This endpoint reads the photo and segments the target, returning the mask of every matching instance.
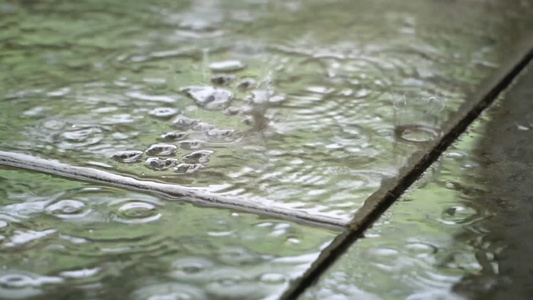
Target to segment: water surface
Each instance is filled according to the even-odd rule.
[[[319,251],[333,238],[335,232],[298,225],[293,223],[220,209],[200,208],[178,201],[171,201],[145,194],[78,182],[30,172],[0,168],[0,299],[274,299],[287,287],[290,280],[300,275],[318,255]]]
[[[397,3],[389,0],[265,1],[167,1],[161,0],[137,2],[87,0],[80,2],[58,1],[7,1],[0,5],[0,149],[25,152],[78,165],[87,165],[141,178],[205,188],[216,192],[252,198],[258,196],[276,201],[282,206],[346,220],[381,183],[382,178],[394,176],[406,157],[439,135],[440,126],[467,98],[467,94],[495,69],[530,24],[531,5],[526,1],[440,1],[414,0]],[[159,152],[147,151],[153,144],[169,144],[178,151],[162,158]],[[120,151],[146,152],[130,161],[112,158]],[[166,160],[154,162],[157,156]]]

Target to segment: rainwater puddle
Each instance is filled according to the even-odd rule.
[[[273,200],[285,207],[345,220],[379,187],[383,178],[394,176],[409,154],[420,149],[439,136],[442,124],[466,98],[466,94],[494,70],[514,45],[520,33],[528,27],[531,8],[527,3],[493,0],[457,2],[414,0],[401,2],[381,0],[371,2],[346,0],[276,1],[225,1],[211,0],[177,1],[157,0],[132,4],[115,1],[86,0],[81,3],[30,2],[8,1],[0,11],[0,149],[29,153],[75,165],[89,166],[144,179],[204,188],[216,193]],[[210,151],[210,157],[193,161],[189,158],[197,151]]]
[[[6,1],[0,3],[0,150],[26,153],[78,166],[87,166],[142,179],[194,187],[251,200],[265,198],[287,208],[346,221],[381,184],[382,178],[394,176],[410,154],[425,147],[440,134],[441,127],[480,82],[496,69],[524,32],[531,27],[531,5],[526,1],[478,0],[456,1],[330,0],[286,1],[246,0],[136,1]],[[80,299],[273,299],[287,287],[289,281],[305,271],[334,233],[287,222],[234,212],[197,207],[152,196],[9,169],[0,169],[0,298],[61,298],[66,295]],[[380,240],[385,244],[372,246],[357,265],[377,277],[369,285],[378,285],[406,264],[395,260],[406,251],[426,258],[406,263],[424,267],[433,264],[432,253],[446,242],[410,239],[405,249],[393,246],[406,238],[403,231]],[[415,220],[412,229],[459,228],[486,217],[478,208],[450,200],[427,208],[431,226],[419,226]],[[442,277],[437,273],[405,273],[391,284],[405,283],[398,294],[407,295],[411,286],[448,287],[462,272],[451,271]],[[450,268],[475,269],[479,267],[466,250],[453,258]],[[404,204],[404,214],[413,216],[421,208]],[[351,293],[353,288],[352,282],[334,287]],[[359,275],[340,273],[341,279]]]
[[[0,168],[0,299],[59,299],[63,297],[81,299],[193,299],[262,299],[279,295],[287,287],[290,280],[302,274],[334,236],[335,232],[298,225],[290,222],[264,218],[220,209],[200,208],[177,201],[164,200],[149,195],[62,179],[31,172]]]
[[[516,242],[516,235],[526,234],[522,228],[530,226],[530,219],[523,219],[518,211],[527,207],[516,207],[505,194],[497,192],[501,181],[490,184],[492,179],[501,176],[501,167],[509,163],[512,170],[518,169],[512,162],[493,162],[487,155],[505,155],[486,148],[497,149],[514,146],[492,141],[494,130],[502,121],[493,120],[494,113],[498,110],[509,119],[505,107],[500,101],[472,125],[415,184],[412,188],[365,233],[365,237],[354,244],[348,251],[320,280],[318,284],[310,288],[300,299],[405,299],[414,300],[431,299],[454,300],[477,299],[509,299],[508,292],[513,291],[512,299],[530,299],[529,291],[519,289],[530,284],[531,276],[526,267],[517,267],[529,260],[528,251],[521,248],[515,251],[513,247],[529,246],[528,242]],[[516,129],[511,121],[511,128]],[[514,252],[516,256],[507,255]]]

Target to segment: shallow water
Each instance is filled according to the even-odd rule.
[[[495,68],[526,28],[531,8],[527,2],[481,1],[454,2],[414,0],[399,4],[392,1],[357,2],[336,0],[320,1],[152,1],[140,3],[92,1],[78,2],[4,2],[0,7],[0,98],[0,149],[31,153],[77,165],[88,165],[142,178],[205,188],[219,193],[269,198],[287,207],[346,220],[380,184],[382,178],[394,175],[406,156],[437,136],[441,125],[465,99],[465,95]],[[128,163],[111,159],[118,151],[143,151],[158,143],[171,144],[180,148],[162,170],[148,160],[149,152]],[[184,158],[196,149],[214,152],[203,160]]]
[[[91,184],[87,184],[30,172],[0,168],[0,299],[228,299],[261,299],[276,296],[287,287],[289,280],[301,274],[317,256],[319,251],[334,236],[333,232],[226,210],[196,207],[177,201],[169,201],[145,194]]]
[[[441,126],[467,98],[468,93],[496,68],[532,24],[530,2],[493,0],[471,1],[412,0],[408,1],[297,0],[281,1],[252,0],[130,1],[7,1],[0,2],[0,149],[37,155],[77,166],[88,166],[142,179],[199,187],[221,194],[238,195],[251,201],[261,197],[278,202],[279,206],[346,221],[380,185],[382,178],[394,176],[409,154],[426,146],[427,142],[439,136]],[[119,298],[147,299],[157,295],[177,298],[244,299],[276,297],[288,284],[288,279],[302,274],[324,244],[334,237],[332,232],[246,214],[198,207],[154,196],[11,169],[0,169],[0,243],[3,268],[0,275],[0,298],[65,296],[90,299]],[[423,209],[420,205],[404,205],[405,211]],[[447,207],[451,211],[468,215],[471,211]],[[426,284],[422,276],[412,284]],[[415,241],[414,251],[425,252]],[[410,293],[407,284],[402,293]]]
[[[509,190],[499,192],[503,183],[500,177],[512,177],[522,169],[513,162],[501,159],[512,150],[499,153],[493,149],[511,149],[516,146],[491,141],[502,137],[493,135],[496,127],[503,126],[508,129],[507,134],[516,137],[519,131],[524,138],[530,134],[511,123],[506,111],[510,105],[503,96],[499,102],[474,123],[415,184],[374,226],[365,233],[365,238],[360,240],[320,279],[319,283],[308,290],[300,299],[407,299],[411,300],[432,299],[450,300],[473,299],[529,299],[531,295],[531,277],[528,250],[531,246],[527,239],[531,218],[527,210],[529,193],[518,191],[516,199],[510,199]],[[525,185],[518,183],[513,187],[528,190]],[[506,121],[493,119],[496,112]],[[500,155],[500,160],[491,160]]]

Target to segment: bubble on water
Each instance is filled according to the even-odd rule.
[[[177,146],[170,144],[153,144],[144,152],[148,155],[155,156],[171,156],[176,154],[177,150]]]
[[[210,64],[209,63],[209,67],[212,71],[217,72],[233,72],[241,70],[245,68],[246,66],[244,63],[238,60],[228,60],[226,61],[214,62]]]
[[[164,107],[159,107],[161,108],[156,108],[149,112],[150,115],[161,119],[168,119],[177,114],[178,112],[178,110],[174,108]]]
[[[114,220],[118,222],[134,224],[139,223],[146,223],[155,221],[160,219],[161,215],[158,211],[156,206],[151,203],[139,201],[129,201],[122,204],[115,212],[115,216]]]
[[[184,161],[190,163],[206,163],[209,161],[209,157],[215,152],[211,150],[199,150],[186,155],[183,158]]]
[[[113,159],[119,162],[126,163],[134,163],[139,161],[143,154],[143,151],[132,150],[130,151],[120,151],[112,155]]]
[[[286,239],[285,242],[286,245],[297,245],[301,243],[302,242],[298,239],[294,237],[290,237]],[[282,233],[286,233],[285,231]]]
[[[234,81],[236,77],[233,75],[223,74],[219,74],[221,75],[215,75],[211,77],[211,81],[213,84],[220,85],[228,85]]]
[[[46,212],[60,218],[67,219],[76,218],[80,218],[86,216],[90,211],[83,202],[76,200],[62,200],[48,205],[45,209]]]
[[[232,107],[228,107],[224,112],[225,115],[230,116],[234,116],[240,113],[241,113],[241,109],[240,108]]]
[[[84,146],[93,145],[99,142],[103,139],[103,133],[101,129],[97,127],[79,128],[74,126],[67,131],[63,132],[62,136],[66,142],[62,146],[74,146],[79,147]]]
[[[258,87],[258,83],[255,79],[249,78],[244,78],[237,83],[237,88],[243,90],[249,89],[253,89]]]
[[[181,140],[185,138],[189,135],[187,132],[167,132],[169,133],[162,134],[159,139],[163,141],[174,141]]]
[[[215,128],[215,126],[211,124],[203,122],[199,122],[199,123],[193,126],[192,129],[192,130],[197,131],[207,131]]]
[[[195,101],[197,105],[204,108],[208,110],[221,110],[226,108],[230,103],[233,100],[234,96],[232,92],[228,90],[224,89],[213,88],[212,86],[191,86],[183,88],[179,90]]]
[[[394,131],[395,135],[399,140],[407,142],[416,143],[425,143],[430,142],[434,140],[440,136],[440,131],[437,129],[432,127],[421,125],[411,124],[413,125],[402,125],[396,126]]]
[[[203,165],[201,164],[195,164],[181,163],[183,164],[178,164],[174,170],[176,173],[185,174],[190,174],[195,172],[203,168]]]
[[[223,129],[214,129],[207,131],[206,134],[209,138],[217,140],[233,140],[233,137],[235,133],[235,130]]]
[[[181,148],[189,150],[199,149],[203,147],[205,144],[203,141],[199,140],[187,140],[183,141],[180,141],[179,144]]]
[[[173,158],[167,158],[149,157],[145,162],[146,167],[153,170],[159,171],[168,169],[172,167],[177,164],[178,160]]]
[[[173,126],[183,130],[187,129],[193,126],[199,122],[198,120],[186,117],[182,115],[178,116],[172,121]]]

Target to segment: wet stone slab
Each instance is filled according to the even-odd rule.
[[[529,179],[532,175],[532,125],[533,68],[531,64],[494,106],[485,113],[460,138],[390,210],[331,268],[315,286],[311,287],[300,299],[411,299],[529,299],[531,295],[531,238],[533,225],[531,221],[532,207]]]
[[[391,0],[365,1],[338,0],[286,1],[208,1],[172,2],[161,0],[131,4],[90,0],[82,4],[41,2],[35,3],[8,1],[0,13],[0,150],[29,153],[75,165],[95,167],[138,178],[196,187],[231,196],[268,198],[287,208],[346,221],[380,185],[383,178],[394,176],[409,154],[425,147],[428,141],[439,136],[440,127],[466,99],[466,95],[496,68],[524,31],[531,27],[531,7],[527,2],[494,0],[453,2],[413,0],[401,4]],[[144,162],[149,157],[166,158],[150,151],[151,144],[168,143],[178,147],[172,157],[180,162],[175,168],[154,168]],[[208,160],[189,163],[182,160],[194,151],[213,151]],[[124,151],[144,154],[135,159],[116,157]],[[212,82],[212,78],[228,72],[235,79]]]
[[[168,299],[274,299],[287,287],[289,281],[303,272],[317,256],[319,251],[332,239],[336,232],[306,227],[288,222],[220,209],[200,208],[177,201],[171,201],[149,195],[58,178],[31,172],[0,168],[0,299],[60,299],[66,297],[80,299],[153,299],[157,297]]]

